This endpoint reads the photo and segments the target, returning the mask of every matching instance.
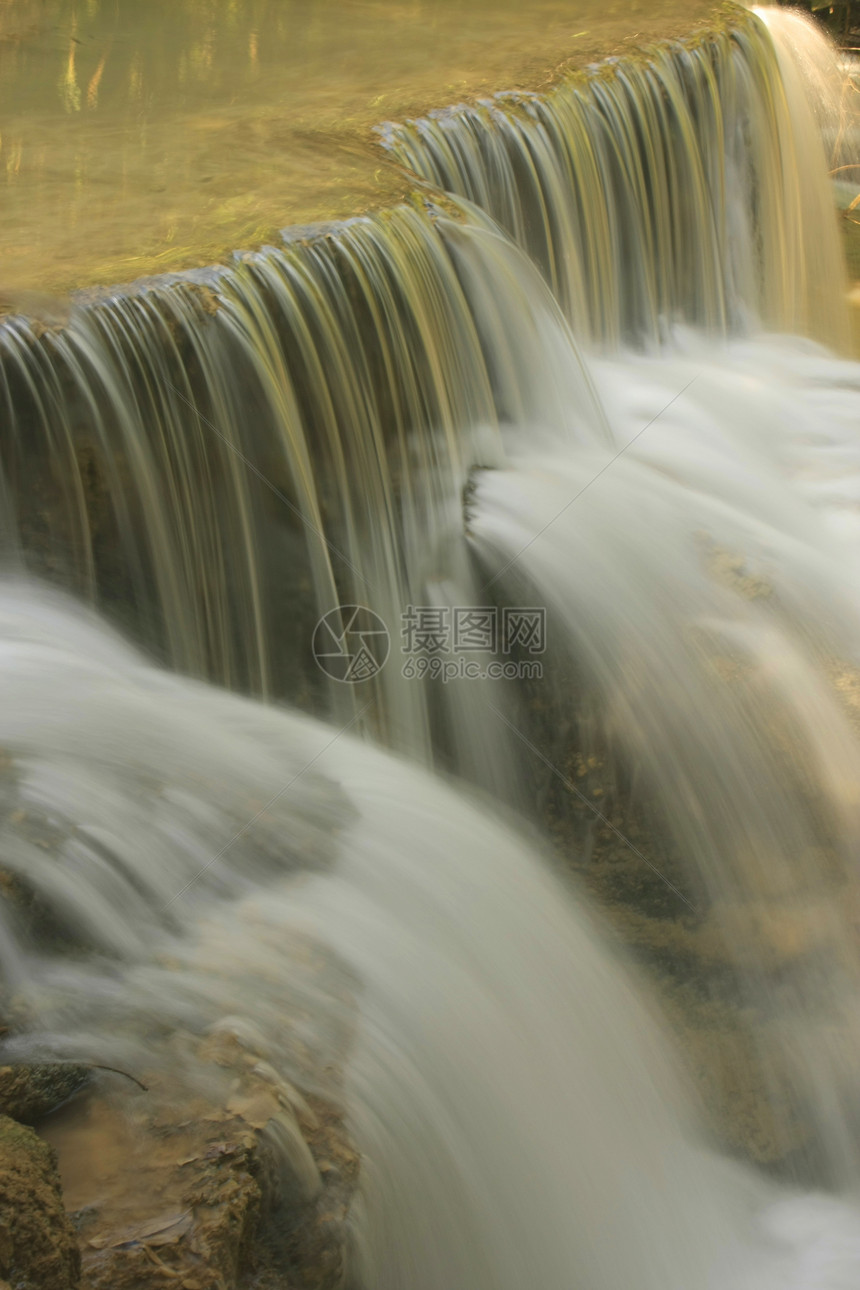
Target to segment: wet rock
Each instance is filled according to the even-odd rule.
[[[90,1290],[154,1290],[168,1282],[188,1290],[339,1290],[344,1285],[348,1248],[348,1212],[358,1177],[359,1160],[347,1137],[338,1108],[298,1089],[267,1063],[251,1027],[216,1029],[194,1047],[198,1083],[190,1087],[165,1066],[146,1073],[146,1095],[133,1097],[96,1078],[84,1094],[48,1122],[43,1130],[58,1152],[66,1204],[79,1234],[85,1280]]]
[[[73,1290],[80,1285],[80,1256],[74,1232],[63,1207],[54,1153],[33,1131],[3,1116],[0,1120],[0,1276],[17,1290]]]
[[[139,1205],[130,1205],[123,1224],[117,1211],[79,1213],[85,1269],[91,1290],[148,1290],[170,1280],[188,1290],[235,1290],[250,1263],[252,1242],[258,1228],[262,1195],[255,1175],[258,1171],[254,1137],[231,1127],[220,1141],[210,1141],[200,1156],[170,1168],[163,1158],[143,1173]],[[158,1182],[164,1183],[164,1195],[158,1196]]]
[[[349,1214],[359,1176],[360,1160],[347,1135],[341,1111],[320,1099],[310,1098],[313,1124],[303,1119],[303,1130],[322,1179],[322,1186],[314,1202],[304,1207],[293,1208],[293,1226],[284,1229],[276,1222],[263,1232],[262,1249],[276,1240],[285,1240],[289,1272],[294,1284],[304,1290],[340,1290],[350,1284]]]
[[[66,1101],[80,1089],[90,1074],[86,1067],[67,1064],[41,1063],[26,1065],[21,1064],[0,1066],[0,1113],[28,1125],[34,1125]]]

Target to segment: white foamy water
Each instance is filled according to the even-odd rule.
[[[364,1284],[374,1287],[518,1287],[532,1277],[543,1286],[756,1287],[842,1288],[860,1273],[860,1215],[834,1200],[791,1198],[703,1149],[663,1035],[589,920],[523,839],[434,778],[329,727],[157,672],[79,610],[36,588],[6,584],[0,598],[0,741],[11,760],[5,775],[4,863],[44,900],[62,932],[91,947],[88,955],[39,949],[9,921],[4,959],[31,1020],[31,1050],[103,1060],[143,1060],[153,1032],[172,1026],[194,1035],[240,1016],[268,1045],[281,1071],[289,1074],[293,1034],[282,1019],[306,1009],[304,1040],[315,1046],[321,1068],[334,1050],[332,1035],[350,1019],[355,1033],[346,1061],[346,1105],[363,1164],[355,1233]],[[41,823],[55,839],[40,864],[21,834]],[[316,944],[320,962],[303,968],[295,947]]]

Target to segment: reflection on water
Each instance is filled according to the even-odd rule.
[[[401,195],[405,180],[376,152],[370,128],[381,120],[504,89],[538,84],[565,59],[584,63],[619,46],[684,29],[714,10],[712,0],[574,0],[474,0],[465,6],[452,0],[145,0],[0,0],[0,179],[4,217],[0,241],[0,285],[57,290],[200,264],[270,239],[285,224],[348,216]]]

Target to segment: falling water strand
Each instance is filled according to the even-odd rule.
[[[825,67],[832,85],[843,84],[834,53],[814,27],[796,16],[767,18],[777,35],[789,22],[794,46],[780,41],[780,56],[763,21],[751,14],[731,20],[725,32],[653,50],[646,58],[622,58],[563,80],[549,95],[502,94],[475,107],[453,107],[382,131],[383,141],[398,160],[439,188],[468,200],[495,219],[540,267],[580,338],[612,348],[622,342],[657,341],[669,326],[682,320],[717,334],[755,325],[814,336],[843,351],[847,346],[844,276],[832,200],[827,191],[819,126],[833,121],[820,89]],[[797,50],[818,58],[816,83],[797,72]]]

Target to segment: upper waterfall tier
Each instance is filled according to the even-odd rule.
[[[322,679],[306,649],[315,621],[337,604],[367,603],[393,624],[405,605],[427,603],[424,587],[450,574],[449,548],[459,549],[471,469],[503,460],[503,433],[516,426],[533,442],[540,426],[559,427],[576,442],[605,442],[606,428],[573,338],[657,342],[667,325],[706,323],[729,334],[754,334],[757,324],[838,341],[843,292],[825,153],[808,95],[759,18],[748,14],[727,36],[678,44],[648,60],[623,60],[589,78],[569,80],[553,95],[493,111],[462,109],[426,126],[402,128],[417,167],[444,144],[464,158],[461,174],[484,184],[463,219],[405,204],[238,258],[229,268],[77,301],[64,328],[13,318],[0,325],[0,405],[6,409],[2,457],[2,546],[22,551],[28,567],[102,605],[173,667],[241,689],[311,699]],[[430,730],[415,714],[415,687],[407,683],[378,705],[393,743],[425,746]],[[551,287],[488,214],[504,215],[496,199],[504,191],[521,222],[511,230],[549,278]],[[532,236],[552,253],[555,279]],[[298,605],[304,606],[307,631],[297,631]],[[454,170],[438,181],[456,189]]]
[[[855,133],[853,110],[840,91],[845,81],[834,50],[814,25],[797,14],[765,9],[754,18],[702,41],[657,48],[647,60],[613,61],[588,74],[566,77],[548,94],[509,94],[474,107],[458,107],[383,130],[390,154],[432,185],[471,202],[499,223],[539,266],[579,337],[610,345],[657,335],[663,327],[682,320],[720,334],[754,321],[772,330],[802,333],[846,349],[846,318],[836,302],[844,272],[826,167],[855,173],[853,166],[839,166],[845,141]]]
[[[714,0],[633,0],[629,3],[480,0],[464,6],[451,0],[336,5],[330,0],[272,5],[246,0],[218,6],[185,0],[118,0],[114,3],[13,0],[0,6],[0,180],[4,218],[0,242],[0,293],[15,299],[21,289],[58,291],[206,264],[271,240],[282,226],[354,215],[402,197],[406,181],[375,147],[371,128],[386,117],[401,117],[504,90],[543,87],[560,66],[577,66],[657,39],[688,32],[717,13]]]

